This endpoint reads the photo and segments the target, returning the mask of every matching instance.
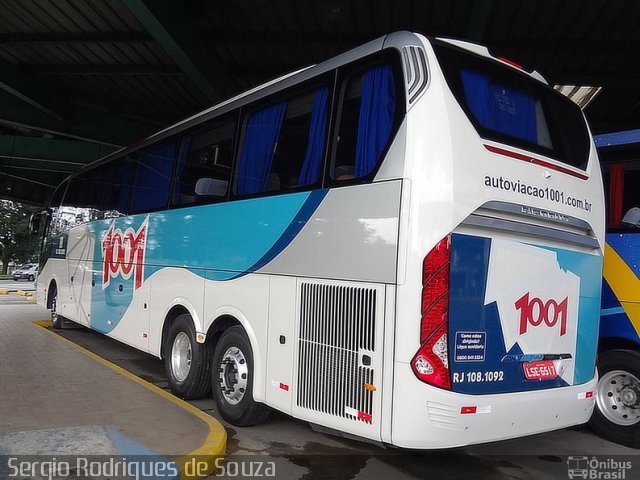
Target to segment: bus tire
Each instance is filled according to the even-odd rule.
[[[590,423],[594,431],[602,437],[608,440],[634,448],[640,448],[640,353],[632,350],[609,350],[598,355],[598,364],[599,380],[596,392],[596,405]]]
[[[212,351],[211,345],[198,343],[196,337],[195,327],[190,314],[181,314],[173,321],[168,330],[164,345],[164,352],[165,369],[169,386],[173,394],[183,399],[196,399],[206,397],[210,392],[210,370]]]
[[[58,301],[57,289],[55,285],[51,291],[50,298],[50,311],[51,321],[53,329],[59,330],[63,328],[63,317],[57,313],[57,307]]]
[[[227,329],[216,344],[211,371],[211,381],[213,396],[219,412],[223,419],[235,426],[249,426],[261,423],[268,417],[270,411],[267,406],[255,401],[253,397],[253,381],[254,367],[253,356],[250,342],[242,326],[234,326]]]

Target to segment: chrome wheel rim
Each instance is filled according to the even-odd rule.
[[[171,363],[173,375],[179,382],[183,382],[189,374],[191,368],[192,358],[192,349],[191,342],[187,334],[183,332],[179,332],[176,336],[173,343],[171,353]]]
[[[629,426],[637,424],[640,420],[640,380],[634,375],[628,372],[621,370],[617,370],[608,372],[601,377],[598,383],[598,389],[596,398],[597,406],[604,417],[611,422],[623,426]]]
[[[222,358],[218,370],[218,380],[220,389],[224,398],[229,404],[234,405],[238,404],[243,398],[247,390],[248,378],[248,367],[246,359],[242,351],[236,347],[231,347],[227,349]]]

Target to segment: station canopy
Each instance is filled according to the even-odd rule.
[[[463,39],[487,45],[492,53],[541,72],[548,81],[583,106],[593,132],[599,134],[640,128],[640,1],[477,0],[225,0],[96,0],[76,1],[22,0],[3,2],[0,15],[0,197],[41,205],[47,202],[55,187],[67,176],[88,163],[225,98],[280,75],[320,61],[392,31],[409,30],[429,35]]]

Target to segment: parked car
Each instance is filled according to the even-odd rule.
[[[24,264],[17,269],[12,272],[14,282],[15,281],[22,280],[35,281],[37,274],[37,268],[38,268],[37,264]]]

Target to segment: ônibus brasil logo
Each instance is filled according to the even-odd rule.
[[[103,259],[103,277],[102,288],[105,289],[109,284],[111,279],[120,276],[125,280],[131,277],[132,273],[134,274],[134,290],[141,288],[144,277],[144,265],[146,241],[148,222],[147,216],[137,231],[130,227],[123,232],[120,228],[115,228],[115,219],[112,223],[106,233],[101,243]]]
[[[528,292],[515,302],[516,310],[520,310],[519,335],[527,334],[528,326],[537,327],[543,323],[552,329],[560,321],[560,336],[566,335],[567,320],[568,296],[558,303],[555,299],[550,299],[545,302],[541,299],[537,297],[530,298],[530,293]]]

